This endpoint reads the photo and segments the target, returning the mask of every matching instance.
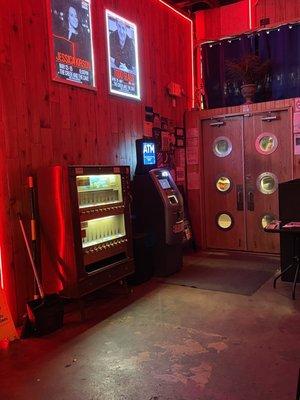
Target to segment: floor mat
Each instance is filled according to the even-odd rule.
[[[250,296],[254,294],[266,281],[274,275],[280,263],[275,259],[263,259],[262,257],[254,258],[242,256],[240,257],[235,256],[231,257],[191,257],[189,256],[184,258],[184,265],[182,270],[172,275],[161,280],[164,283],[216,291],[226,292]]]

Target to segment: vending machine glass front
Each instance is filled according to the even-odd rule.
[[[98,175],[84,175],[76,176],[76,181],[78,197],[78,203],[80,209],[89,207],[109,205],[109,204],[122,203],[123,201],[122,191],[121,176],[120,174],[100,174]]]
[[[82,247],[85,248],[96,245],[108,242],[114,241],[114,243],[122,242],[122,238],[126,236],[124,214],[117,215],[113,215],[81,222],[82,240]]]

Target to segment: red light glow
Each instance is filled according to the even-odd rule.
[[[2,262],[2,250],[0,246],[0,280],[1,288],[4,289],[3,271]]]
[[[1,340],[0,341],[0,350],[7,350],[9,347],[9,342],[10,344],[9,340],[5,339]]]
[[[181,13],[177,10],[168,4],[161,0],[158,1],[163,4],[167,7],[171,9],[171,10],[179,15],[185,19],[192,23],[192,20],[183,14]]]
[[[252,20],[251,5],[251,1],[253,0],[248,0],[248,4],[249,16],[249,28],[252,29]]]
[[[189,18],[168,4],[161,0],[159,0],[159,2],[183,18],[191,24],[190,28],[191,30],[191,66],[192,86],[192,107],[194,107],[194,63],[193,44],[193,21]]]

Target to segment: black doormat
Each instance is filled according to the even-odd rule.
[[[253,295],[266,281],[274,275],[279,266],[279,261],[275,258],[261,258],[263,257],[253,258],[250,256],[238,256],[234,255],[233,257],[227,256],[223,257],[217,256],[216,257],[190,256],[184,258],[184,265],[182,270],[168,277],[164,278],[161,282],[169,284],[179,285],[208,290],[226,292],[249,296]]]

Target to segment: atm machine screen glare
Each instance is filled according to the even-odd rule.
[[[164,189],[168,189],[171,188],[169,181],[166,179],[159,179],[160,186]]]

